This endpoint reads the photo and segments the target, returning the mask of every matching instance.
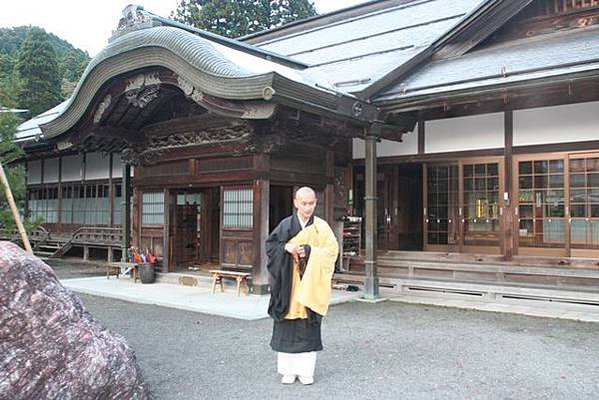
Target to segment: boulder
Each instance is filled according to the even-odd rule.
[[[78,297],[62,285],[51,268],[38,258],[9,242],[0,242],[0,399],[146,399],[144,384],[135,356],[124,337],[106,329],[86,311]]]

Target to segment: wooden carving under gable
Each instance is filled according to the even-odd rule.
[[[127,81],[127,85],[125,89],[125,96],[127,100],[133,107],[144,108],[154,100],[159,97],[161,81],[157,73],[150,73],[148,74],[141,74]]]
[[[252,127],[244,121],[239,123],[227,126],[204,129],[189,130],[166,135],[154,136],[138,143],[130,144],[122,153],[122,157],[125,162],[132,165],[150,165],[159,162],[159,156],[167,152],[185,147],[206,145],[217,146],[228,146],[235,143],[244,143],[250,140],[253,133]]]

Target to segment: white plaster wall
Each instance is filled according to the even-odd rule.
[[[573,142],[599,140],[599,102],[582,103],[514,111],[514,133],[513,142],[514,146],[535,145],[554,143]]]
[[[413,131],[403,135],[403,142],[398,142],[386,140],[381,140],[381,142],[377,143],[377,157],[385,157],[409,155],[413,155],[418,153],[418,144],[417,125]],[[365,141],[362,139],[354,138],[352,147],[353,159],[361,159],[365,158]]]
[[[41,182],[41,160],[34,160],[36,161],[31,161],[27,163],[27,183],[30,184],[40,184]]]
[[[58,182],[59,172],[59,158],[52,158],[44,160],[44,165],[43,172],[44,176],[43,179],[44,183],[54,183]]]
[[[504,148],[504,113],[493,113],[487,114],[454,118],[430,121],[426,121],[425,126],[425,153],[433,153],[496,148]]]
[[[82,172],[83,162],[82,155],[73,155],[71,156],[66,156],[62,158],[62,182],[75,181],[82,181]]]
[[[85,174],[85,180],[105,179],[109,179],[109,156],[101,153],[86,153]]]
[[[121,158],[120,154],[116,153],[117,154],[113,154],[113,158],[112,177],[115,178],[122,178],[122,165]]]

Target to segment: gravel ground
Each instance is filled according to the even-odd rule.
[[[599,399],[599,324],[386,302],[375,304],[354,302],[331,307],[329,315],[323,322],[324,351],[318,354],[315,385],[303,387],[299,382],[289,386],[281,385],[276,369],[276,356],[268,346],[272,324],[271,320],[245,321],[85,295],[80,295],[88,310],[109,328],[124,335],[135,350],[152,397],[160,399],[445,399]],[[89,263],[73,267],[55,267],[61,277],[89,276],[102,271]]]
[[[268,348],[271,320],[244,321],[90,296],[82,295],[86,308],[109,328],[124,335],[135,350],[151,392],[156,399],[348,399],[595,399],[599,398],[599,324],[593,324],[387,302],[374,305],[356,302],[332,307],[323,324],[324,351],[318,354],[316,381],[314,385],[305,387],[299,383],[289,386],[281,385],[276,371],[275,354]]]

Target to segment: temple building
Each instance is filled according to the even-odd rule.
[[[107,46],[90,62],[70,100],[21,125],[16,137],[27,153],[28,214],[44,217],[46,230],[56,236],[79,233],[99,242],[108,237],[110,253],[130,244],[149,248],[162,259],[163,273],[213,265],[251,272],[253,293],[268,292],[264,241],[269,231],[292,210],[292,191],[303,184],[315,187],[319,200],[317,214],[329,221],[343,244],[338,279],[365,283],[366,296],[377,297],[380,284],[407,290],[459,291],[483,296],[488,285],[502,286],[506,295],[534,297],[535,287],[568,288],[581,293],[599,282],[599,0],[380,0],[359,5],[234,40],[214,35],[129,5]]]

